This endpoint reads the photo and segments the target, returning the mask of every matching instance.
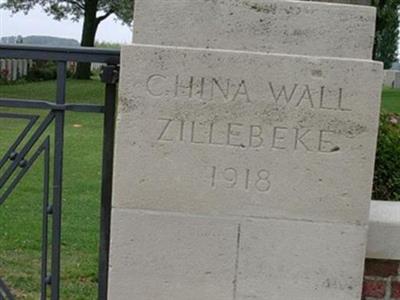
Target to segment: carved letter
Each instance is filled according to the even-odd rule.
[[[274,127],[273,130],[273,141],[272,148],[281,150],[286,149],[286,146],[280,146],[276,144],[280,141],[285,141],[286,139],[286,134],[288,130],[288,128],[284,127]],[[280,132],[284,133],[284,135],[279,135]]]
[[[248,91],[245,80],[242,80],[238,87],[238,89],[233,98],[232,101],[235,101],[238,96],[241,95],[246,97],[246,101],[249,102],[251,102],[248,92]],[[242,90],[243,88],[243,92]]]
[[[214,125],[216,125],[212,122],[211,124],[210,122],[210,127],[209,140],[209,144],[212,145],[225,145],[222,143],[218,143],[214,141]]]
[[[173,139],[169,139],[165,138],[166,133],[169,127],[173,120],[171,119],[159,119],[159,121],[166,121],[166,123],[158,139],[160,141],[173,141]]]
[[[338,99],[337,106],[336,106],[336,102],[335,105],[336,107],[333,107],[324,106],[324,88],[326,87],[321,87],[321,94],[320,107],[321,109],[332,110],[347,111],[351,111],[351,109],[347,109],[342,107],[343,95],[343,89],[341,88],[339,88],[338,95]],[[331,94],[333,94],[332,92]]]
[[[319,152],[326,153],[331,153],[339,151],[340,149],[339,147],[330,141],[325,139],[324,135],[327,134],[333,134],[336,132],[330,131],[322,130],[320,131],[319,140],[319,144],[318,148]],[[326,148],[328,147],[329,149]],[[325,144],[325,148],[324,146]]]
[[[232,137],[234,136],[239,137],[241,133],[240,131],[234,131],[232,127],[234,126],[241,127],[243,126],[243,124],[233,123],[228,123],[228,131],[227,144],[233,146],[242,146],[242,144],[236,144],[232,143],[231,138]]]
[[[185,121],[181,120],[180,123],[181,123],[180,126],[180,141],[184,141],[184,131]]]
[[[215,85],[220,90],[222,94],[225,99],[225,100],[229,100],[230,82],[230,80],[228,79],[226,80],[227,86],[225,92],[223,89],[217,79],[213,78],[212,80],[211,95],[211,99],[214,100],[214,95]]]
[[[342,111],[352,111],[351,109],[347,109],[342,107],[343,95],[343,90],[341,87],[339,90],[339,109]]]
[[[165,89],[164,91],[160,90],[157,93],[156,87],[154,86],[157,82],[158,81],[164,81],[168,78],[163,75],[159,74],[154,74],[149,77],[146,84],[148,93],[153,96],[159,97],[165,95],[166,93]]]
[[[311,94],[310,89],[308,85],[305,85],[305,89],[303,93],[296,106],[296,107],[300,106],[303,101],[303,100],[307,98],[310,103],[310,107],[313,108],[314,106]]]
[[[261,146],[263,146],[262,145],[264,141],[262,137],[261,138],[262,132],[262,127],[258,125],[251,125],[250,128],[250,132],[249,147],[257,148]]]
[[[299,143],[303,145],[303,146],[307,151],[311,151],[307,146],[302,139],[308,134],[312,131],[308,130],[306,130],[301,136],[300,133],[300,129],[296,128],[295,131],[295,144],[294,148],[295,150],[298,149],[298,145]]]
[[[191,143],[196,144],[205,144],[205,142],[197,141],[195,139],[195,128],[196,122],[194,121],[192,121],[191,132]]]
[[[185,95],[186,96],[190,98],[192,98],[193,94],[193,87],[194,77],[192,76],[189,77],[189,81],[188,85],[182,84],[180,80],[180,76],[178,75],[176,76],[175,89],[175,97],[178,97],[180,94],[179,88],[182,88],[183,90],[181,95]],[[188,94],[186,95],[184,93],[185,90],[188,90]]]
[[[269,82],[269,85],[274,99],[276,103],[278,103],[282,95],[284,95],[284,98],[286,102],[286,104],[289,104],[291,101],[297,89],[298,85],[299,84],[295,84],[289,96],[287,95],[286,86],[283,85],[280,90],[278,95],[276,95],[274,88],[271,82]]]
[[[333,108],[332,108],[324,106],[325,92],[325,86],[323,86],[321,87],[320,100],[320,109],[333,110],[335,109]]]
[[[205,83],[205,79],[206,78],[202,77],[200,83],[200,98],[203,99],[204,93]]]

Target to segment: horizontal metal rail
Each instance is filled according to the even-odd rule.
[[[104,113],[104,106],[100,105],[84,104],[58,104],[51,102],[36,100],[24,100],[10,99],[0,98],[0,107],[26,108],[37,109],[45,109],[57,111],[61,110],[62,111],[85,112],[100,113]]]
[[[120,50],[103,49],[95,48],[75,47],[64,48],[66,47],[47,47],[26,45],[6,44],[0,44],[0,58],[15,59],[49,60],[56,61],[86,62],[111,64],[118,65],[120,60]]]

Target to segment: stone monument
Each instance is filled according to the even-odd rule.
[[[115,167],[109,297],[114,300],[360,300],[362,280],[382,83],[382,64],[371,61],[374,31],[375,11],[369,7],[307,2],[259,0],[136,0],[134,44],[123,48]]]

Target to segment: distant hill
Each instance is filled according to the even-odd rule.
[[[79,42],[73,39],[69,39],[56,37],[46,36],[29,36],[25,37],[17,36],[11,36],[7,37],[2,37],[0,40],[1,43],[12,44],[21,43],[19,44],[36,45],[47,46],[68,47],[78,47],[80,46]]]

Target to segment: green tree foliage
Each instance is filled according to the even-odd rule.
[[[5,0],[4,4],[0,4],[0,8],[5,8],[10,10],[15,13],[21,11],[28,13],[31,9],[37,5],[41,6],[47,14],[53,16],[56,20],[60,20],[70,18],[76,21],[83,18],[84,22],[81,41],[81,46],[88,47],[93,47],[95,43],[96,34],[99,24],[106,19],[113,15],[122,21],[127,24],[131,24],[133,16],[133,12],[134,0]],[[79,64],[78,67],[76,77],[80,79],[90,79],[90,65],[86,64]]]
[[[104,41],[96,41],[95,43],[95,47],[98,48],[115,49],[120,49],[122,45],[119,43],[112,43]]]
[[[393,62],[397,61],[397,55],[399,31],[399,10],[400,0],[374,0],[373,4],[377,7],[376,33],[374,49],[374,59],[384,62],[385,68],[390,68]]]

